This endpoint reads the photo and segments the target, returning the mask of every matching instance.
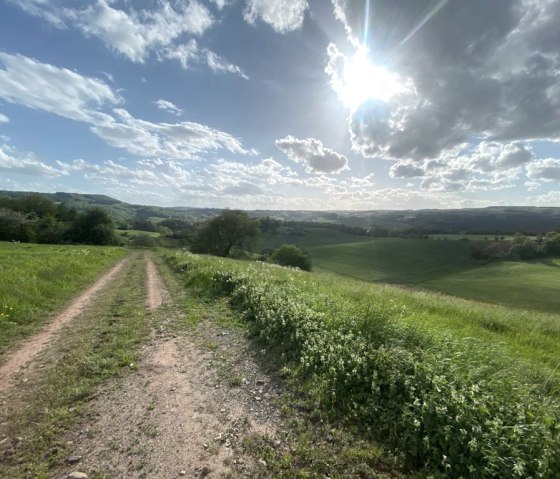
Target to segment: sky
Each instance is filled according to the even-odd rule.
[[[359,210],[482,207],[494,205],[560,206],[560,0],[30,0],[0,0],[0,189],[51,192],[102,193],[133,204],[254,209]]]

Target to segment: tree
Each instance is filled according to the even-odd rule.
[[[258,230],[256,221],[252,220],[245,212],[238,210],[227,210],[218,216],[204,223],[195,236],[192,248],[194,252],[203,253],[226,257],[230,255],[231,251],[234,246],[239,246],[245,240],[250,237],[255,236]]]
[[[283,266],[290,266],[299,268],[306,271],[311,271],[311,260],[308,253],[298,247],[299,246],[285,244],[276,249],[271,256],[272,261]]]
[[[72,238],[75,242],[98,245],[110,245],[117,243],[114,231],[113,221],[107,211],[99,207],[95,207],[77,216],[74,222]]]

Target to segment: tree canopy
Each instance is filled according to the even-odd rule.
[[[203,224],[197,232],[194,238],[192,251],[199,253],[205,253],[225,257],[229,256],[234,246],[240,246],[242,242],[251,237],[256,235],[258,230],[256,221],[251,219],[245,212],[238,210],[226,210],[221,214]]]

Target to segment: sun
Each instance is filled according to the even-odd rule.
[[[385,68],[381,66],[375,66],[369,61],[367,48],[360,48],[351,59],[347,59],[343,74],[343,85],[341,97],[342,101],[350,108],[355,109],[369,99],[376,99],[387,103],[394,95],[405,90],[404,86],[399,75],[390,72]]]

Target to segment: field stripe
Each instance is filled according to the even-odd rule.
[[[119,262],[69,304],[61,313],[57,314],[54,318],[44,329],[27,340],[16,351],[9,355],[8,359],[4,363],[0,365],[0,393],[4,392],[14,384],[13,376],[24,366],[46,347],[51,340],[52,336],[58,332],[63,326],[81,313],[89,304],[97,293],[113,280],[128,259],[126,258]]]

